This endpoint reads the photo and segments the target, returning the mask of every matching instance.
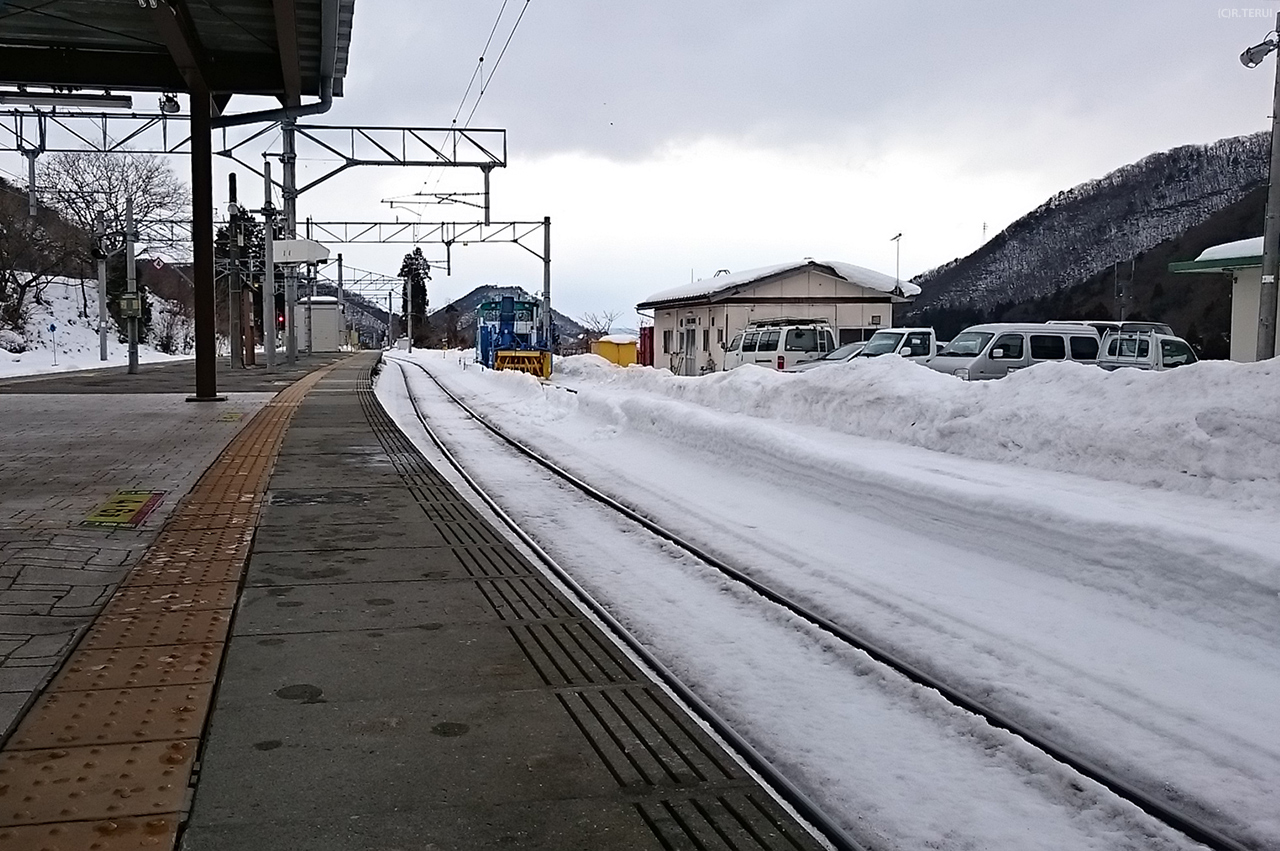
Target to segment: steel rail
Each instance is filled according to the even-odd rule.
[[[632,652],[642,660],[680,700],[684,702],[792,807],[838,851],[870,851],[851,837],[801,790],[780,772],[713,709],[687,686],[648,649],[642,644],[601,604],[593,597],[529,535],[519,526],[465,469],[426,420],[411,389],[405,365],[416,366],[434,380],[429,371],[415,363],[397,358],[388,358],[398,365],[415,416],[432,442],[454,469],[485,504],[511,531],[578,599],[596,617]],[[473,418],[475,414],[437,382],[443,392]]]
[[[661,526],[641,513],[579,479],[505,433],[467,405],[446,387],[425,367],[409,361],[398,361],[416,366],[449,398],[469,416],[501,440],[593,499],[621,513],[655,535],[679,547],[728,577],[747,586],[763,597],[891,668],[915,683],[937,691],[953,704],[982,718],[994,727],[1007,731],[1136,806],[1157,820],[1216,851],[1257,851],[1251,847],[1182,812],[1114,774],[1096,762],[1054,742],[979,700],[968,695],[868,639],[864,638],[754,578]]]

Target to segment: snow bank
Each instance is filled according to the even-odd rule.
[[[1280,497],[1280,363],[1251,364],[1209,361],[1165,373],[1124,370],[1113,372],[1074,363],[1044,364],[997,381],[966,382],[895,357],[858,360],[791,375],[751,366],[699,378],[677,377],[667,371],[641,367],[617,368],[600,358],[581,356],[558,359],[555,378],[585,393],[594,388],[667,397],[713,410],[808,425],[985,460],[1009,462],[1221,498],[1243,505],[1261,505]],[[660,405],[645,412],[648,417],[679,414]]]
[[[108,337],[108,360],[101,361],[97,325],[98,309],[96,281],[86,281],[83,290],[80,280],[58,279],[45,288],[41,302],[28,302],[26,309],[26,326],[20,339],[27,350],[21,353],[11,353],[0,346],[0,377],[5,377],[126,365],[128,361],[127,345],[120,342],[113,322]],[[189,321],[182,319],[177,306],[151,293],[153,332],[157,333],[172,320],[180,337],[190,338]],[[170,356],[144,344],[139,346],[139,360],[144,363],[190,358],[191,354]]]

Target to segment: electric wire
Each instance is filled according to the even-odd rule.
[[[508,36],[498,57],[490,71],[488,83],[482,81],[481,89],[464,124],[464,128],[469,126],[480,103],[492,82],[498,68],[529,6],[530,0],[525,0],[525,4],[521,9],[520,13]]]

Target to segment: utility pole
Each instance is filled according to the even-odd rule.
[[[275,296],[275,275],[273,237],[275,212],[272,202],[271,166],[269,161],[264,155],[264,200],[262,209],[264,220],[264,277],[262,287],[262,311],[265,363],[267,372],[275,372],[277,339]]]
[[[1264,255],[1261,281],[1256,360],[1261,361],[1275,357],[1277,309],[1277,275],[1280,268],[1280,59],[1277,59],[1276,78],[1273,95],[1271,147],[1271,156],[1269,174],[1269,185],[1264,226]],[[1277,14],[1277,31],[1280,32],[1280,14]]]
[[[895,287],[900,286],[900,240],[903,235],[901,232],[890,239],[895,243]]]
[[[553,346],[552,337],[551,268],[551,220],[549,216],[543,219],[544,237],[544,250],[543,254],[544,268],[543,311],[542,323],[543,327],[543,339],[548,351],[552,350]]]
[[[1280,268],[1280,60],[1278,58],[1273,96],[1271,146],[1268,193],[1266,206],[1256,351],[1256,360],[1261,361],[1275,357],[1277,310],[1277,275]],[[1280,14],[1277,14],[1276,28],[1260,43],[1245,50],[1240,56],[1241,63],[1247,68],[1258,67],[1266,56],[1280,47]]]
[[[337,288],[338,310],[338,319],[341,329],[341,336],[340,343],[348,342],[348,333],[346,320],[343,287],[343,257],[342,253],[337,253]]]
[[[140,308],[140,299],[137,288],[136,265],[136,236],[134,228],[132,196],[128,196],[126,200],[125,238],[126,242],[126,292],[127,296],[128,374],[138,374],[138,347]]]
[[[239,210],[237,205],[236,176],[234,172],[229,175],[229,224],[228,241],[229,255],[228,296],[227,300],[230,364],[232,368],[243,368],[244,362],[240,316],[241,308],[240,251],[242,242]]]
[[[386,333],[386,344],[388,349],[391,349],[393,345],[392,328],[392,324],[393,314],[392,310],[394,293],[388,290],[388,313]]]
[[[282,187],[285,239],[297,239],[296,205],[297,201],[296,174],[296,132],[294,119],[287,118],[281,123],[282,139]],[[297,289],[297,266],[291,263],[285,270],[285,338],[286,360],[289,365],[295,365],[297,357],[296,311]]]
[[[313,352],[313,310],[316,293],[316,264],[310,262],[307,267],[310,290],[306,312],[306,353],[310,356]],[[312,239],[312,227],[311,218],[307,217],[306,234],[307,239]]]
[[[99,321],[98,325],[100,352],[100,360],[104,362],[108,360],[108,324],[107,289],[107,259],[105,220],[103,212],[98,212],[95,227],[95,233],[98,249],[97,265],[98,283]]]

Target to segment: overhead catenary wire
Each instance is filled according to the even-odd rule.
[[[481,87],[466,121],[463,127],[468,127],[484,95],[487,91],[506,52],[528,9],[531,0],[526,0],[502,48],[489,73],[489,79],[487,83],[482,81]]]
[[[479,90],[466,119],[462,125],[463,129],[469,127],[478,107],[492,80],[527,10],[531,0],[526,0],[504,42],[498,57],[490,68],[487,81],[484,76],[484,68],[485,60],[511,0],[503,0],[469,81],[451,122],[451,127],[457,127],[459,117],[466,106],[467,100],[478,80]],[[432,194],[442,181],[443,174],[437,174],[429,189],[425,194]]]

